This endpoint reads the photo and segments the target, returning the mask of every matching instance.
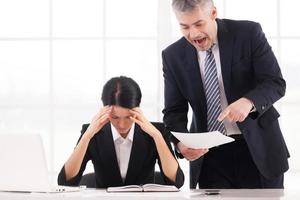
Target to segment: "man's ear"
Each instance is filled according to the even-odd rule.
[[[217,17],[217,9],[214,5],[211,11],[211,17],[214,21]]]

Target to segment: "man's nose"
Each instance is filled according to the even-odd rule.
[[[197,38],[199,34],[199,30],[196,28],[192,26],[190,29],[190,38],[192,39]]]

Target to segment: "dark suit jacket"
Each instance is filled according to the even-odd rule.
[[[79,172],[75,177],[67,181],[66,180],[64,166],[58,175],[58,184],[61,185],[72,185],[70,186],[78,185],[80,181],[88,161],[91,160],[94,166],[96,181],[96,188],[104,188],[112,186],[118,186],[136,184],[154,183],[154,169],[156,161],[157,160],[166,184],[172,184],[179,188],[184,184],[184,175],[180,167],[178,169],[175,183],[169,180],[163,173],[157,150],[153,139],[136,124],[134,134],[132,147],[128,169],[125,181],[124,183],[120,174],[111,129],[111,124],[108,123],[92,138],[90,142]],[[169,132],[165,132],[165,126],[161,123],[153,123],[156,128],[162,133],[171,152],[172,152],[171,146],[169,140]],[[85,124],[82,128],[80,139],[90,124]]]
[[[262,175],[268,178],[276,178],[288,169],[288,160],[289,154],[278,123],[279,114],[272,105],[285,94],[286,85],[281,73],[278,63],[271,49],[259,24],[248,21],[236,21],[225,19],[217,19],[218,31],[217,35],[220,54],[221,69],[222,73],[226,97],[229,104],[243,97],[250,99],[255,105],[257,112],[251,113],[243,123],[236,123],[243,134],[255,163]],[[198,62],[197,51],[185,38],[182,38],[168,47],[162,52],[165,89],[165,96],[164,121],[168,129],[175,131],[187,131],[187,122],[188,102],[193,110],[193,115],[190,132],[207,132],[207,110],[206,99]],[[196,187],[201,169],[201,159],[190,163],[191,175],[191,181],[190,185],[192,188]]]

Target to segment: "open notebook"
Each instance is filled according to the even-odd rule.
[[[49,178],[43,145],[40,135],[18,134],[0,134],[0,162],[1,160],[0,169],[0,191],[34,192],[62,192],[79,191],[79,187],[70,187],[54,186],[50,184]]]
[[[145,184],[143,185],[130,185],[115,187],[109,187],[107,188],[107,192],[176,192],[180,190],[176,187],[172,185],[168,185],[152,184]]]

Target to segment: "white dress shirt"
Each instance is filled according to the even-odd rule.
[[[222,76],[221,67],[220,57],[219,52],[219,48],[218,43],[215,43],[212,49],[212,52],[214,56],[216,64],[218,77],[219,86],[220,90],[220,94],[221,108],[223,110],[228,106],[228,102],[225,93],[224,85]],[[229,122],[229,121],[225,119],[223,122],[226,130],[227,135],[230,135],[241,134],[241,132],[235,122]],[[203,84],[204,83],[205,71],[204,67],[204,63],[206,55],[206,51],[198,51],[198,56],[200,68],[201,76]]]
[[[115,149],[118,163],[119,165],[120,173],[124,183],[126,176],[128,168],[129,161],[132,147],[134,132],[134,124],[135,126],[134,122],[126,138],[123,138],[116,129],[113,125],[111,125],[111,129],[114,142]]]

